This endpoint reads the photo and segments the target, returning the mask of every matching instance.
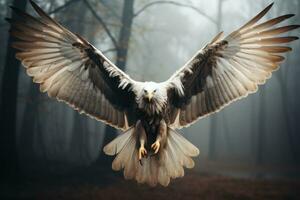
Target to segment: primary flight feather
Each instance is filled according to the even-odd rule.
[[[66,103],[75,109],[124,132],[103,148],[107,155],[117,155],[112,164],[114,170],[124,169],[124,178],[129,179],[135,179],[140,183],[168,185],[171,178],[181,177],[185,174],[183,167],[193,168],[194,163],[191,157],[197,156],[200,152],[196,147],[174,130],[190,125],[201,118],[218,111],[235,100],[240,99],[257,90],[259,84],[263,84],[279,66],[284,59],[282,54],[292,50],[284,44],[299,38],[290,36],[279,36],[284,33],[300,27],[296,25],[274,27],[294,15],[284,15],[261,23],[257,22],[271,9],[272,3],[242,27],[225,37],[220,33],[214,39],[198,52],[180,69],[166,81],[160,83],[135,81],[117,67],[92,45],[80,36],[69,31],[49,16],[38,6],[34,2],[30,1],[40,18],[36,18],[13,7],[13,11],[20,16],[20,20],[15,21],[7,19],[12,25],[11,34],[19,40],[13,43],[13,47],[19,50],[16,56],[26,68],[27,75],[33,77],[33,81],[40,84],[40,90],[57,99]]]

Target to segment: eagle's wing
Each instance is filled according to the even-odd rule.
[[[168,80],[165,82],[168,88],[169,105],[168,109],[170,126],[174,128],[180,128],[188,126],[200,118],[218,111],[235,100],[245,97],[250,93],[255,92],[259,84],[264,84],[274,70],[278,69],[279,64],[284,60],[283,53],[292,50],[283,44],[299,39],[296,37],[277,36],[280,34],[298,28],[298,25],[284,26],[277,28],[273,26],[294,15],[286,15],[275,18],[260,24],[256,23],[271,9],[271,4],[246,24],[223,39],[221,39],[222,34],[217,35],[212,42],[201,50],[187,63]]]
[[[81,37],[69,31],[57,22],[51,18],[42,10],[34,2],[30,1],[33,7],[40,17],[39,19],[33,17],[15,8],[11,8],[20,16],[20,20],[16,21],[8,20],[12,25],[11,34],[19,40],[13,43],[13,47],[21,51],[16,54],[16,56],[26,68],[27,74],[33,77],[33,81],[40,84],[40,91],[47,92],[49,96],[65,102],[73,108],[107,124],[119,129],[126,130],[130,127],[135,119],[134,115],[131,110],[135,105],[135,95],[131,89],[136,82],[131,79],[122,71],[113,64],[98,50]]]

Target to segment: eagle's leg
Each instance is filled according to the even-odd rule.
[[[167,134],[167,126],[164,120],[161,120],[160,125],[159,123],[158,133],[156,139],[156,140],[151,146],[152,150],[153,148],[154,154],[157,154],[159,151],[161,146],[165,143]]]
[[[136,130],[138,137],[139,143],[140,141],[140,146],[138,152],[138,158],[140,162],[141,160],[141,159],[147,155],[147,152],[145,148],[145,144],[147,139],[145,130],[143,126],[142,125],[141,121],[138,121],[136,124]]]

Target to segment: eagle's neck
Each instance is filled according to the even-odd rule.
[[[139,109],[143,110],[148,116],[160,115],[163,111],[165,108],[166,104],[165,102],[161,102],[155,99],[151,102],[148,102],[143,100],[139,101]]]
[[[161,114],[163,108],[160,104],[156,103],[150,103],[146,102],[144,105],[144,110],[147,114],[151,116],[152,115],[157,115]]]

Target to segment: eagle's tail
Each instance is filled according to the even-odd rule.
[[[152,186],[154,186],[158,183],[164,186],[168,185],[170,181],[170,178],[175,178],[184,176],[184,171],[183,167],[190,168],[194,168],[194,161],[190,158],[199,155],[199,150],[192,144],[182,136],[180,134],[169,128],[168,131],[166,144],[162,147],[157,155],[149,155],[140,162],[138,159],[138,146],[137,139],[134,128],[132,128],[119,136],[107,145],[104,148],[104,152],[108,155],[117,155],[112,164],[113,170],[120,170],[124,167],[124,175],[125,179],[136,179],[140,183],[147,183]]]

